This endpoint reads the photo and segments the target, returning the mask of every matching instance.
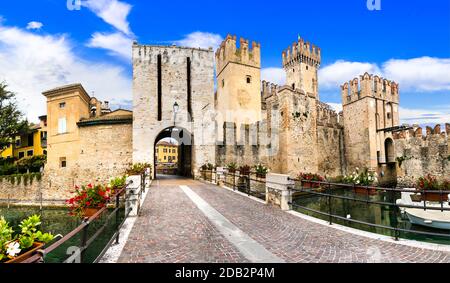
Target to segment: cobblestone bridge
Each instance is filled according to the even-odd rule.
[[[153,263],[157,262],[172,263],[178,262],[187,263],[207,263],[284,262],[403,262],[450,262],[450,252],[437,249],[429,249],[382,240],[341,230],[306,219],[267,205],[226,189],[197,181],[182,179],[162,179],[154,181],[140,214],[135,223],[117,262],[128,263]]]

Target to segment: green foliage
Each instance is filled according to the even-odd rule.
[[[370,171],[366,168],[361,172],[359,172],[359,168],[355,168],[357,170],[350,175],[345,176],[342,178],[342,182],[348,184],[352,184],[362,186],[370,186],[377,182],[378,182],[377,173],[373,172],[368,172]]]
[[[30,173],[28,174],[16,174],[5,176],[0,176],[0,182],[7,181],[8,181],[13,185],[19,185],[22,183],[22,179],[25,186],[32,185],[34,181],[34,180],[41,181],[42,177],[41,173]]]
[[[430,174],[427,175],[419,178],[417,182],[417,185],[418,189],[423,190],[436,190],[434,191],[443,190],[450,190],[450,180],[445,180],[441,182],[438,181],[436,177]]]
[[[0,217],[0,262],[6,258],[6,250],[5,245],[9,242],[13,240],[13,235],[14,231],[13,230],[9,225],[7,221],[2,217],[4,216]]]
[[[402,167],[403,162],[409,160],[413,158],[405,155],[404,156],[398,157],[396,159],[397,163],[398,161],[399,167]]]
[[[261,164],[259,164],[254,167],[257,175],[258,177],[265,178],[265,177],[269,171],[269,169],[263,165]]]
[[[23,220],[22,220],[19,226],[20,230],[20,234],[14,235],[14,231],[9,225],[3,217],[0,218],[0,262],[16,257],[30,249],[37,242],[44,243],[44,244],[48,243],[54,239],[54,236],[50,233],[44,233],[38,229],[41,224],[41,219],[39,215],[33,215]],[[18,254],[14,255],[8,254],[8,245],[18,245]]]
[[[15,98],[15,94],[7,89],[7,86],[3,81],[0,85],[0,148],[4,148],[8,146],[12,143],[14,138],[19,134],[28,130],[28,122],[23,118],[23,114],[19,110]]]
[[[238,168],[237,164],[233,162],[231,164],[230,162],[227,166],[227,170],[228,168],[229,173],[235,173]]]
[[[206,171],[210,171],[214,170],[215,166],[214,165],[210,163],[207,163],[201,166],[201,170]]]
[[[126,172],[127,175],[140,175],[144,173],[147,168],[152,168],[152,165],[147,163],[135,163],[137,164],[133,164]]]
[[[238,169],[240,174],[243,175],[249,175],[251,171],[251,167],[247,165],[242,165],[244,166],[240,166]]]
[[[46,163],[47,157],[46,155],[42,155],[40,156],[34,156],[27,158],[23,158],[16,162],[17,169],[19,173],[24,173],[33,172],[35,173],[40,172],[41,167],[44,167],[45,163]]]
[[[123,177],[118,177],[111,179],[110,184],[109,184],[112,189],[122,189],[126,184],[126,180],[127,176],[121,176]]]

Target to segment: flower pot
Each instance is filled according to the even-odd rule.
[[[307,189],[320,188],[320,184],[311,182],[302,182],[302,187],[305,189]]]
[[[35,242],[31,248],[26,252],[22,254],[17,257],[6,262],[7,263],[21,263],[26,260],[30,258],[35,255],[36,252],[44,246],[44,243]]]
[[[83,218],[90,218],[94,216],[96,214],[102,209],[100,208],[85,208],[83,211]]]
[[[422,200],[423,200],[431,202],[448,202],[449,200],[448,196],[449,192],[443,192],[442,194],[438,193],[426,193],[422,192],[421,194],[422,196]]]
[[[256,177],[259,179],[266,179],[266,175],[264,174],[258,174],[257,172]]]
[[[355,186],[354,189],[355,193],[358,194],[362,194],[366,195],[369,194],[371,196],[376,195],[378,194],[378,190],[371,188],[367,189],[367,187],[361,186]]]

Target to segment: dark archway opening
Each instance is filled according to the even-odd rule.
[[[395,157],[395,153],[393,140],[390,138],[389,138],[385,140],[385,145],[386,163],[389,164],[394,163],[396,162]]]
[[[184,177],[192,177],[192,151],[193,137],[191,133],[184,128],[176,127],[169,127],[159,133],[155,140],[154,147],[155,156],[154,158],[155,178],[157,178],[158,174],[183,176]],[[159,152],[159,150],[164,150],[165,148],[168,152]],[[175,153],[172,151],[175,150]]]

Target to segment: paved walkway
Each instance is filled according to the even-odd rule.
[[[356,235],[303,219],[222,188],[196,181],[182,179],[170,180],[163,179],[153,183],[150,193],[143,206],[142,216],[138,218],[118,262],[136,263],[171,262],[195,263],[212,262],[355,262],[422,262],[426,263],[439,262],[450,262],[450,253],[412,247],[378,240]]]

